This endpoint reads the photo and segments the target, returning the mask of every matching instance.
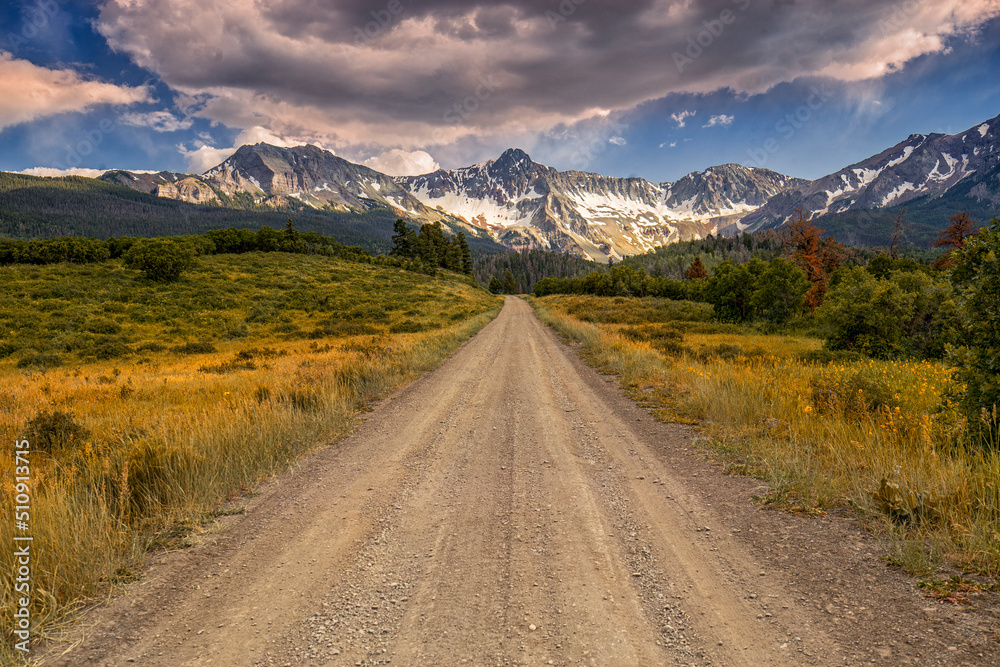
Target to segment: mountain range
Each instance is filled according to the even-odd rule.
[[[159,198],[214,208],[234,208],[258,211],[297,211],[315,216],[386,211],[417,223],[439,220],[453,230],[461,229],[482,243],[498,243],[509,248],[543,248],[603,261],[644,253],[675,241],[779,228],[802,208],[843,242],[883,243],[895,215],[903,210],[912,221],[911,240],[924,245],[947,224],[950,213],[969,209],[982,220],[996,215],[1000,204],[1000,123],[1000,116],[955,135],[913,135],[888,150],[811,182],[765,169],[726,164],[691,173],[674,182],[654,183],[641,178],[618,178],[578,171],[559,171],[533,161],[524,151],[512,147],[493,161],[416,176],[393,177],[344,159],[315,146],[281,147],[261,143],[243,146],[222,163],[202,174],[107,171],[99,180]]]

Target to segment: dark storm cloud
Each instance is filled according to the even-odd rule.
[[[877,78],[919,56],[946,50],[949,39],[965,35],[998,13],[1000,0],[862,0],[713,0],[694,2],[579,0],[539,2],[472,3],[460,0],[406,0],[322,2],[315,0],[205,2],[201,0],[111,0],[103,6],[99,27],[110,43],[196,101],[197,113],[234,127],[262,126],[282,136],[325,138],[330,144],[416,147],[454,142],[465,136],[540,131],[621,110],[677,92],[705,93],[724,88],[753,94],[804,76],[856,81]]]

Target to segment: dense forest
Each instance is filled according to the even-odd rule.
[[[98,180],[80,177],[46,178],[0,172],[0,237],[15,239],[48,239],[68,237],[107,239],[113,237],[150,237],[201,234],[215,229],[269,227],[276,230],[283,229],[288,218],[292,218],[297,229],[335,237],[346,244],[359,246],[374,254],[390,253],[393,225],[398,213],[384,208],[376,208],[360,213],[293,207],[286,210],[271,210],[253,206],[251,202],[231,200],[227,206],[197,205],[159,197]],[[470,235],[468,242],[472,250],[495,251],[502,247],[488,239]]]
[[[512,293],[530,293],[541,278],[548,277],[564,278],[585,275],[598,269],[602,266],[591,261],[567,254],[536,249],[527,249],[516,252],[486,253],[474,255],[473,272],[478,282],[487,286],[495,278],[502,283],[508,270],[516,286]]]
[[[737,323],[758,323],[771,331],[795,321],[823,332],[828,351],[887,358],[942,358],[951,345],[958,345],[961,326],[953,275],[949,273],[963,249],[983,232],[967,211],[951,216],[951,224],[932,244],[942,250],[934,262],[906,257],[894,246],[886,253],[843,246],[814,225],[807,214],[800,213],[798,218],[778,232],[727,239],[712,238],[663,248],[651,255],[629,259],[623,264],[577,277],[546,277],[535,283],[534,295],[567,294],[588,294],[600,296],[654,296],[711,303],[716,320]]]

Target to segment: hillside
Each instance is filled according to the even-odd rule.
[[[855,244],[886,245],[893,232],[893,222],[901,212],[906,220],[908,240],[918,247],[925,247],[947,226],[949,217],[959,211],[970,211],[977,220],[985,223],[1000,212],[1000,116],[953,135],[939,134],[914,134],[891,148],[822,178],[800,184],[773,197],[764,205],[746,215],[739,223],[750,231],[772,229],[782,226],[800,209],[811,213],[818,224],[842,242]]]
[[[257,229],[263,226],[281,230],[291,218],[299,230],[333,236],[346,245],[357,245],[373,253],[387,253],[391,248],[392,224],[398,217],[396,212],[385,208],[373,208],[360,211],[317,210],[294,201],[278,209],[230,199],[227,205],[199,205],[157,196],[137,187],[126,187],[117,183],[128,172],[110,172],[113,176],[104,180],[79,177],[47,178],[0,172],[0,236],[18,239],[42,239],[72,236],[105,239],[110,237],[135,236],[145,237],[196,234],[229,227]],[[469,236],[470,246],[478,250],[498,250],[503,249],[488,238]],[[145,187],[155,187],[156,179],[164,180],[163,173],[144,179]]]
[[[104,595],[137,576],[145,549],[184,546],[221,503],[243,493],[303,455],[348,432],[365,406],[437,364],[499,311],[497,299],[457,274],[430,275],[330,257],[273,252],[203,256],[175,282],[153,282],[115,260],[94,264],[16,265],[0,267],[0,437],[31,441],[32,584],[47,592],[32,609],[41,635],[79,609],[80,601]],[[0,664],[15,664],[10,623],[0,631]],[[10,618],[14,612],[13,586],[0,590],[0,609]],[[12,544],[14,524],[12,519],[0,525],[0,538]],[[0,477],[13,478],[14,457],[3,457]],[[14,571],[11,549],[0,560],[4,572]]]

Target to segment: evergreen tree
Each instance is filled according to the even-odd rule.
[[[473,261],[470,249],[465,235],[461,230],[457,234],[457,242],[460,250],[461,258],[461,272],[467,275],[473,275]]]
[[[696,257],[684,276],[688,279],[701,279],[705,278],[709,275],[701,261],[700,257]]]
[[[503,291],[503,286],[499,279],[495,275],[491,277],[488,289],[491,293],[496,294],[501,294]]]
[[[392,246],[391,254],[408,259],[415,259],[417,254],[416,249],[416,234],[406,223],[403,219],[397,219],[393,225]]]
[[[520,293],[519,287],[513,275],[509,269],[505,270],[502,286],[503,292],[506,294],[516,294]]]
[[[457,272],[462,272],[462,251],[457,239],[452,239],[447,245],[444,260],[444,268]]]

